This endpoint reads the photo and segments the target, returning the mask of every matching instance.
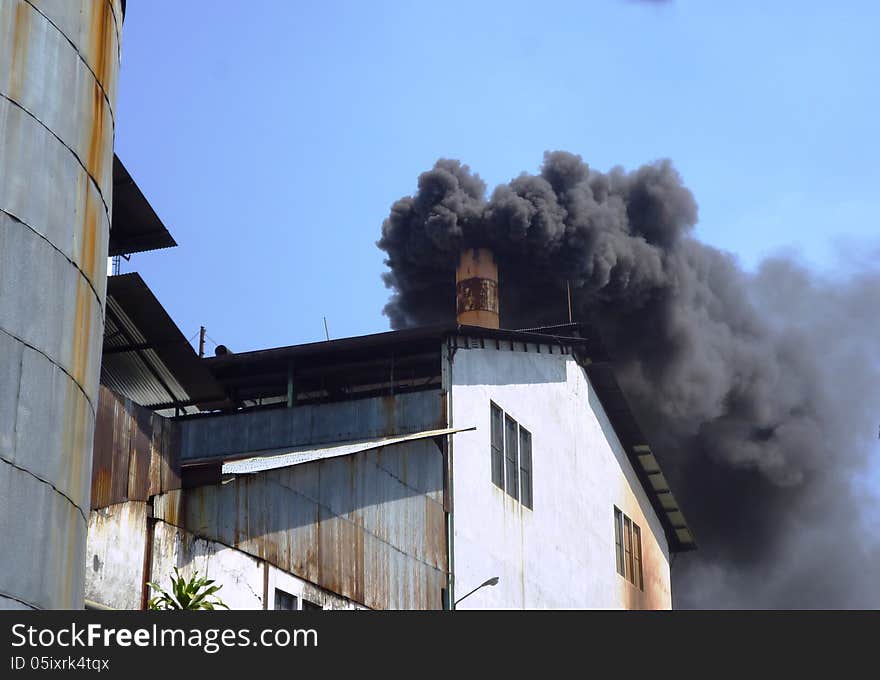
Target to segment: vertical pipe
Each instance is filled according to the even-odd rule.
[[[572,323],[573,318],[572,314],[571,299],[570,282],[566,280],[567,290],[568,314],[568,319],[569,323]]]
[[[294,368],[292,363],[288,363],[287,370],[287,407],[291,409],[294,405],[295,394],[294,391]]]
[[[101,356],[112,195],[113,135],[122,20],[122,0],[85,0],[81,2],[51,2],[47,0],[0,0],[0,536],[7,549],[0,550],[0,608],[82,608],[93,439]]]
[[[150,594],[151,588],[148,583],[153,580],[152,571],[152,564],[153,546],[155,539],[155,526],[157,521],[152,512],[152,502],[147,502],[147,510],[142,577],[141,609],[146,611],[149,607]]]
[[[450,610],[454,610],[455,595],[454,570],[454,514],[453,435],[446,435],[446,441],[444,461],[446,465],[446,490],[445,497],[447,549],[447,586],[445,592],[446,604]],[[445,338],[441,346],[441,389],[445,398],[446,428],[453,428],[453,410],[452,391],[453,385],[452,370],[455,351],[449,339]]]
[[[200,326],[199,347],[198,355],[200,359],[204,357],[206,329],[204,326]]]

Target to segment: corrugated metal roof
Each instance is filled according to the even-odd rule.
[[[117,155],[114,155],[112,225],[109,241],[109,255],[114,256],[177,246],[177,244]]]
[[[476,426],[468,428],[449,428],[425,431],[394,437],[383,437],[353,441],[318,447],[309,446],[286,450],[284,453],[268,452],[260,455],[222,463],[222,474],[251,474],[331,458],[353,454],[410,441],[454,434],[459,432],[475,430]]]
[[[107,288],[106,320],[101,372],[101,383],[138,404],[155,409],[173,408],[177,405],[210,409],[228,406],[229,402],[223,389],[199,359],[186,339],[137,273],[108,277]]]
[[[372,351],[387,353],[393,346],[406,346],[425,341],[433,344],[452,334],[458,335],[538,343],[556,342],[568,345],[591,345],[595,342],[591,339],[546,333],[489,328],[454,324],[441,324],[385,332],[276,348],[227,354],[206,359],[206,363],[216,372],[240,365],[253,366],[299,359],[334,358],[340,354],[358,352],[366,354]]]
[[[565,337],[547,333],[534,333],[451,324],[406,329],[270,349],[229,354],[206,359],[205,363],[229,394],[234,394],[240,403],[249,400],[255,401],[287,393],[291,376],[298,404],[311,398],[335,398],[327,389],[354,396],[371,387],[397,393],[401,389],[417,389],[433,382],[440,385],[442,347],[449,337],[493,340],[583,348],[592,357],[600,356],[600,352],[593,340],[582,337]]]

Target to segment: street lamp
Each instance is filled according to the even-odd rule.
[[[499,577],[495,576],[490,578],[472,590],[462,597],[455,601],[453,606],[455,606],[462,601],[480,589],[487,586],[493,586],[497,585],[499,581]]]

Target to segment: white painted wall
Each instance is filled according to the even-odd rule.
[[[514,351],[504,342],[501,349],[457,349],[452,366],[452,424],[456,427],[476,426],[478,430],[454,436],[454,552],[455,598],[459,598],[491,576],[501,577],[498,586],[483,588],[458,605],[458,609],[486,608],[671,608],[668,549],[664,532],[584,372],[569,355],[550,354],[547,346]],[[526,509],[491,482],[490,399],[532,433],[534,510]],[[630,584],[616,572],[613,515],[615,504],[641,527],[644,558],[644,593]]]
[[[365,607],[315,585],[234,548],[196,536],[192,533],[163,521],[156,521],[154,529],[151,569],[151,579],[167,591],[171,589],[170,578],[176,565],[187,579],[196,571],[213,579],[223,588],[216,594],[232,609],[263,609],[264,579],[268,587],[268,609],[274,609],[274,593],[276,588],[319,605],[325,609],[344,610],[366,609]],[[140,609],[142,593],[144,552],[147,533],[146,502],[131,501],[91,511],[86,568],[86,599],[117,609]]]
[[[298,598],[300,609],[304,599],[320,606],[326,610],[366,610],[364,606],[323,589],[280,569],[270,565],[268,565],[268,609],[274,609],[275,589],[279,589]]]
[[[158,520],[155,525],[152,555],[151,580],[167,591],[171,589],[171,578],[175,566],[179,568],[181,574],[190,578],[196,570],[201,575],[215,580],[223,588],[215,594],[232,610],[263,609],[263,591],[264,569],[261,561],[233,548],[197,537],[189,532]]]

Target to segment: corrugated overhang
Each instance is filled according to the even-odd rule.
[[[230,407],[230,403],[223,389],[197,356],[187,340],[137,273],[108,277],[105,332],[101,372],[101,383],[138,404],[159,411],[184,409],[197,406],[204,410]]]
[[[690,551],[697,547],[692,533],[646,438],[636,420],[609,364],[604,362],[590,363],[582,360],[582,364],[625,451],[662,525],[672,552]]]
[[[422,439],[439,437],[477,429],[473,427],[468,428],[451,428],[432,430],[398,436],[367,439],[320,446],[309,446],[287,449],[282,452],[274,451],[222,463],[222,474],[251,474],[342,456],[346,456],[370,450]]]
[[[177,244],[117,155],[114,155],[113,176],[113,195],[112,218],[108,256],[123,255],[177,246]]]

